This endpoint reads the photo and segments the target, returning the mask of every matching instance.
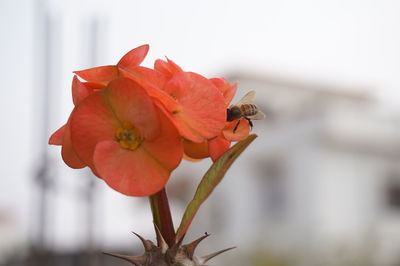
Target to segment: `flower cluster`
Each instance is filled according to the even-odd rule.
[[[183,157],[190,159],[199,159],[211,157],[214,161],[230,147],[231,141],[243,140],[249,133],[249,123],[243,118],[237,129],[233,132],[236,121],[226,122],[226,110],[237,89],[236,84],[232,85],[222,78],[209,79],[195,73],[184,71],[171,60],[156,60],[153,69],[140,66],[148,52],[150,46],[144,45],[132,50],[122,57],[116,65],[102,66],[75,72],[72,83],[72,96],[74,107],[66,124],[51,135],[49,144],[62,146],[61,152],[64,163],[73,168],[82,168],[88,166],[96,176],[102,179],[112,188],[124,194],[134,196],[146,196],[154,194],[164,187],[171,173],[179,164]]]

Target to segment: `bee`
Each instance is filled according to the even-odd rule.
[[[260,120],[266,117],[265,115],[253,102],[255,95],[255,91],[253,90],[244,95],[243,97],[237,104],[229,106],[227,109],[227,121],[229,122],[237,120],[237,123],[233,130],[234,134],[240,123],[242,117],[248,121],[251,128],[254,126],[251,120]]]

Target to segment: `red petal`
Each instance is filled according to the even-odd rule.
[[[155,139],[151,141],[146,140],[140,145],[138,149],[131,151],[132,150],[121,149],[119,145],[114,141],[106,141],[99,143],[96,147],[94,155],[94,161],[98,175],[102,178],[114,189],[124,194],[134,196],[145,196],[153,194],[161,189],[166,183],[172,170],[178,166],[182,158],[183,148],[177,131],[168,119],[167,120],[161,112],[160,114],[161,128],[162,133]]]
[[[235,132],[234,133],[234,129],[238,122],[238,120],[230,122],[226,122],[225,126],[223,130],[223,135],[227,140],[232,141],[239,141],[244,139],[247,138],[250,133],[250,127],[249,123],[246,119],[242,118],[241,120],[240,118],[240,123]]]
[[[154,64],[154,69],[164,74],[167,78],[171,78],[174,75],[178,73],[183,72],[182,68],[181,68],[175,63],[167,58],[167,61],[164,61],[160,59],[157,59]]]
[[[163,112],[158,111],[159,118],[160,122],[160,130],[162,133],[155,139],[151,141],[144,141],[141,147],[148,153],[149,157],[150,156],[157,160],[159,164],[163,165],[164,168],[171,170],[175,169],[179,164],[182,158],[183,152],[183,144],[181,140],[180,136],[176,128],[166,116]]]
[[[196,159],[189,156],[184,153],[183,155],[183,159],[187,161],[194,162],[198,162],[203,160],[201,159]]]
[[[221,92],[224,95],[226,107],[227,105],[228,107],[236,93],[237,89],[237,83],[236,83],[231,86],[229,82],[228,82],[223,78],[213,78],[211,79],[210,79],[213,83]]]
[[[105,85],[105,86],[111,81],[114,79],[118,78],[119,74],[118,68],[115,66],[108,65],[110,66],[101,66],[79,71],[74,71],[74,73],[85,80],[89,82],[99,83]]]
[[[159,109],[163,111],[168,120],[172,122],[179,132],[180,135],[184,138],[191,141],[198,143],[205,141],[204,137],[200,135],[200,133],[184,124],[184,121],[178,117],[177,117],[175,113],[171,113],[170,111],[166,110],[162,104],[158,102],[155,102],[155,105],[159,107]]]
[[[94,168],[93,161],[93,155],[96,144],[101,141],[114,139],[116,130],[120,125],[104,96],[104,90],[102,90],[91,94],[83,100],[80,104],[76,106],[70,117],[71,131],[71,138],[74,149],[83,162],[92,168]]]
[[[163,74],[159,72],[149,68],[140,66],[136,66],[128,71],[126,70],[121,70],[121,73],[122,77],[127,77],[132,79],[138,83],[143,86],[150,86],[154,88],[161,89],[166,85],[167,79]]]
[[[133,49],[123,56],[117,65],[118,67],[123,69],[128,70],[133,67],[140,65],[146,56],[149,50],[149,46],[150,45],[146,44]]]
[[[84,82],[85,86],[87,87],[90,92],[92,92],[103,89],[107,86],[104,85],[99,83],[89,82]]]
[[[63,125],[51,135],[49,139],[48,144],[55,145],[61,145],[63,144],[63,140],[65,128],[66,125]]]
[[[70,123],[69,120],[65,126],[63,142],[61,153],[63,159],[66,164],[70,167],[76,169],[82,168],[86,166],[86,165],[78,156],[72,146],[71,140],[70,129]]]
[[[186,140],[183,141],[184,147],[184,154],[193,159],[201,159],[209,157],[208,143],[209,142],[205,141],[201,143],[196,143]]]
[[[98,173],[109,186],[123,194],[131,196],[147,196],[155,193],[163,188],[169,177],[170,171],[162,167],[158,162],[147,155],[148,154],[141,149],[133,151],[122,149],[115,141],[103,141],[97,145],[94,155],[94,160],[96,167]]]
[[[78,79],[76,75],[74,75],[72,83],[72,96],[74,105],[76,105],[78,104],[92,92],[85,84]]]
[[[133,69],[129,72],[122,70],[121,72],[122,76],[132,79],[138,83],[145,88],[149,96],[154,98],[160,101],[169,112],[175,112],[180,110],[180,104],[168,94],[161,89],[165,86],[167,80],[165,76],[159,72],[153,70],[145,67],[138,66]]]
[[[216,137],[208,142],[209,144],[209,148],[210,156],[213,161],[215,161],[223,154],[229,149],[231,142],[227,140],[222,137]]]
[[[175,75],[166,85],[163,89],[170,95],[177,99],[181,106],[181,111],[173,114],[173,120],[181,135],[187,139],[196,142],[201,142],[205,139],[209,139],[218,135],[224,126],[226,118],[226,108],[223,97],[219,90],[209,80],[198,74],[189,72],[182,72]]]
[[[160,134],[159,121],[152,99],[147,94],[143,87],[134,81],[127,78],[120,78],[111,82],[105,91],[110,106],[113,110],[113,112],[118,120],[124,122],[129,122],[137,128],[145,138],[149,140],[154,138]]]

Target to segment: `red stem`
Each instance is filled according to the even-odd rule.
[[[155,225],[159,228],[161,234],[170,248],[175,242],[175,232],[172,219],[168,200],[165,188],[162,189],[162,190],[153,195],[149,196],[153,217]],[[158,245],[160,245],[160,239],[157,239]]]

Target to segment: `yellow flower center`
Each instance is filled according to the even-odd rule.
[[[139,131],[129,123],[125,122],[122,126],[116,130],[116,138],[121,148],[132,150],[136,150],[140,145],[143,140]]]
[[[179,98],[174,94],[170,94],[170,95],[175,101],[179,103]],[[182,110],[176,109],[178,110],[174,110],[173,109],[172,114],[176,114],[180,112]]]
[[[175,101],[179,102],[179,98],[174,94],[171,93],[170,95]]]

